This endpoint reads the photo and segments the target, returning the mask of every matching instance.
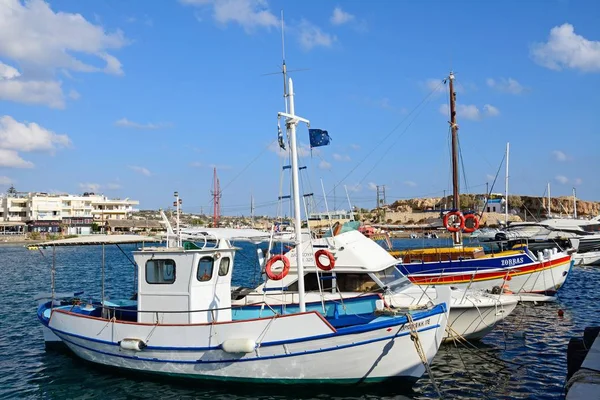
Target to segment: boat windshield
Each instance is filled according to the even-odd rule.
[[[411,284],[409,279],[404,275],[400,272],[396,266],[391,266],[384,270],[378,271],[373,273],[374,277],[378,280],[392,292],[397,292]]]

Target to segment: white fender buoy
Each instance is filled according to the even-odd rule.
[[[139,351],[143,350],[147,346],[143,340],[135,338],[125,338],[120,341],[119,344],[121,348],[122,349],[126,350]]]
[[[251,339],[229,339],[224,341],[221,345],[224,352],[231,353],[252,353],[256,348],[256,342]]]

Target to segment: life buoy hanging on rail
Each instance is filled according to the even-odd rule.
[[[451,232],[457,232],[463,229],[464,228],[465,218],[460,211],[454,211],[450,212],[445,215],[443,220],[443,224],[446,229]],[[455,222],[451,223],[450,223],[449,219],[453,216],[457,217],[460,223],[459,224]]]
[[[265,270],[266,274],[269,279],[277,281],[283,279],[289,272],[290,268],[290,264],[289,259],[284,255],[280,254],[272,257],[268,260],[265,266]],[[283,269],[278,273],[272,271],[272,267],[277,261],[281,261],[283,264]]]
[[[315,252],[315,263],[319,269],[323,270],[324,271],[329,271],[333,269],[335,265],[335,259],[332,253],[326,250],[322,249]],[[323,264],[320,260],[321,256],[325,256],[329,259],[329,263],[327,265]]]
[[[480,224],[479,219],[476,215],[472,214],[470,214],[464,217],[464,227],[463,232],[467,233],[471,233],[478,229],[479,225]],[[469,227],[466,222],[470,220],[471,220],[473,221],[472,226]]]

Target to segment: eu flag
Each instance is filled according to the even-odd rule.
[[[324,146],[330,144],[331,139],[327,131],[319,129],[309,129],[310,145],[311,148],[316,147]]]

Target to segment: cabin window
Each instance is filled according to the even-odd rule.
[[[213,272],[214,260],[212,257],[206,256],[201,258],[198,264],[197,277],[198,281],[204,282],[206,281],[210,281],[212,277]]]
[[[225,276],[228,274],[230,265],[230,258],[226,257],[225,257],[221,259],[219,267],[219,276]]]
[[[176,273],[176,269],[175,262],[169,259],[163,260],[158,260],[154,259],[146,261],[146,282],[150,284],[171,284],[175,282]]]

